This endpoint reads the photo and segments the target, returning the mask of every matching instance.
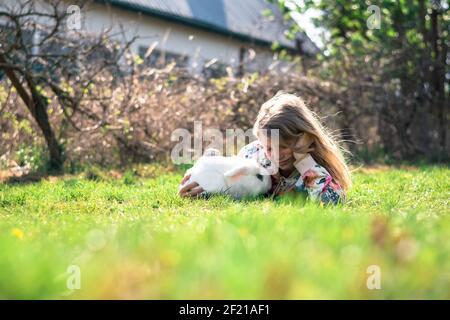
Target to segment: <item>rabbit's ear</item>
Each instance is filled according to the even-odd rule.
[[[234,180],[238,179],[241,176],[250,174],[252,170],[248,166],[244,165],[239,165],[225,172],[224,175],[225,177],[230,178]]]

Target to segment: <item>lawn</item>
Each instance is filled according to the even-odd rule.
[[[21,183],[0,183],[0,298],[78,299],[83,298],[218,299],[292,299],[315,298],[331,299],[450,298],[450,168],[423,166],[419,167],[363,169],[354,172],[354,186],[349,195],[347,204],[334,207],[326,207],[306,201],[303,197],[287,197],[274,201],[259,199],[238,202],[219,196],[206,200],[180,199],[176,193],[182,172],[166,170],[152,177],[127,174],[120,176],[84,174],[49,177],[37,182]],[[368,268],[371,264],[379,267],[381,289],[371,290],[367,288]],[[73,285],[79,270],[79,288]]]

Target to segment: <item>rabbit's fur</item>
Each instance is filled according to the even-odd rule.
[[[197,182],[207,193],[219,193],[228,195],[236,199],[247,197],[255,196],[267,193],[271,187],[271,178],[267,171],[263,168],[254,160],[241,158],[236,156],[228,157],[220,156],[208,149],[202,157],[195,163],[193,167],[185,173],[191,175],[190,179],[185,183]]]

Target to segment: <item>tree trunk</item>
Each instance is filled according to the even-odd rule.
[[[37,91],[35,86],[31,80],[27,79],[28,85],[32,93],[32,99],[34,103],[34,112],[33,116],[38,125],[42,132],[46,141],[50,157],[49,160],[49,167],[53,170],[60,171],[62,168],[64,160],[63,159],[62,148],[58,142],[50,123],[48,115],[47,110],[48,103],[45,97]]]
[[[446,134],[447,122],[445,108],[445,58],[443,54],[446,50],[444,49],[445,45],[445,40],[441,39],[439,21],[439,11],[433,8],[431,15],[431,34],[433,53],[433,78],[435,94],[434,105],[436,110],[435,114],[437,115],[439,126],[439,146],[441,150],[439,150],[439,160],[441,160],[445,153],[446,145]]]
[[[63,154],[62,149],[57,140],[53,130],[50,124],[47,112],[47,102],[45,97],[37,91],[36,87],[31,79],[32,78],[27,78],[27,83],[31,92],[31,96],[30,96],[12,68],[6,67],[7,62],[4,56],[0,54],[0,64],[5,65],[4,69],[7,76],[30,112],[43,134],[49,151],[49,168],[56,171],[61,171],[63,164]]]

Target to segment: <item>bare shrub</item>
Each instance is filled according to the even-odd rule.
[[[162,69],[139,68],[116,81],[114,86],[110,85],[113,75],[107,72],[98,75],[97,84],[89,90],[84,99],[80,101],[80,109],[90,111],[74,113],[70,118],[65,117],[56,97],[49,92],[51,99],[49,106],[50,120],[58,137],[63,144],[67,160],[74,163],[93,163],[113,165],[134,162],[167,159],[175,143],[169,139],[176,128],[185,128],[192,131],[194,121],[201,121],[203,128],[217,128],[225,133],[226,129],[239,128],[245,130],[251,128],[261,105],[278,91],[283,90],[297,94],[303,97],[312,109],[323,115],[334,115],[339,111],[337,103],[338,98],[329,84],[321,83],[292,72],[284,73],[270,72],[266,74],[247,74],[241,77],[226,77],[218,79],[204,79],[193,76],[171,64]],[[20,145],[35,144],[43,144],[42,139],[33,134],[35,125],[15,92],[10,92],[9,96],[3,94],[2,113],[0,117],[1,132],[0,151],[9,158],[13,158]],[[339,128],[339,117],[329,117],[324,119],[330,127]],[[1,92],[8,92],[8,83],[4,80]],[[75,81],[71,85],[77,85]]]

